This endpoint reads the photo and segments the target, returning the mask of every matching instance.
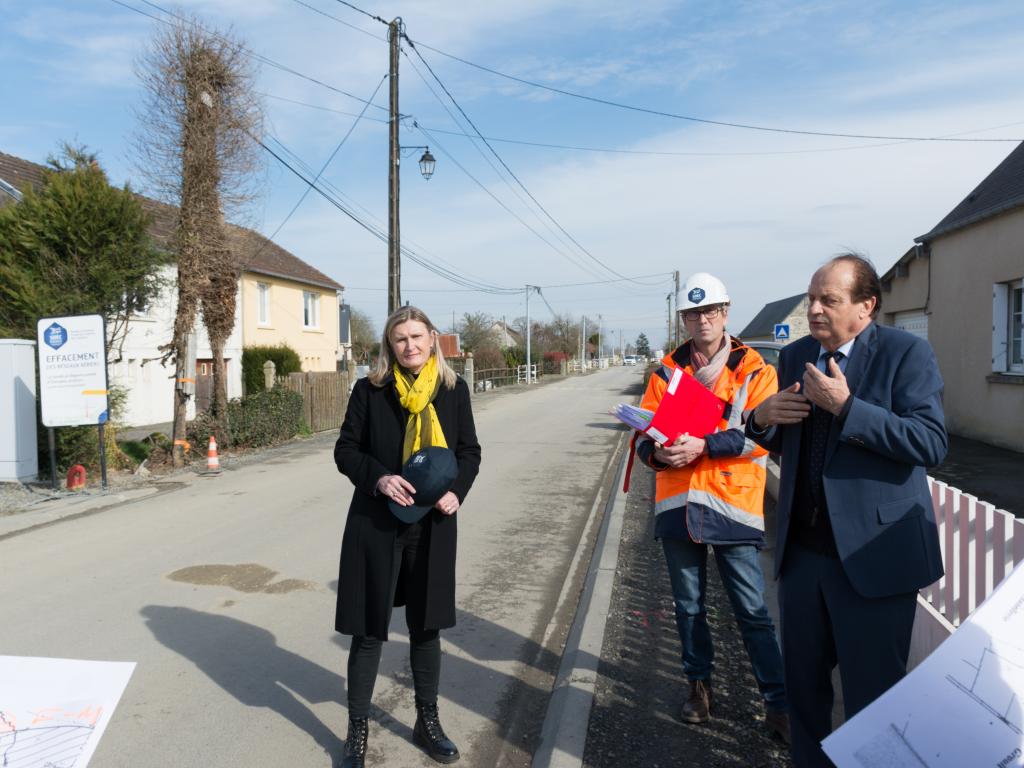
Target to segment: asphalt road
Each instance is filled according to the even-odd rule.
[[[321,439],[273,453],[270,458],[160,495],[0,540],[3,654],[138,662],[137,669],[93,760],[93,768],[165,766],[322,768],[340,756],[345,733],[344,670],[348,639],[333,632],[338,553],[351,486],[333,467],[330,441]],[[619,368],[512,392],[489,393],[473,400],[484,456],[481,475],[460,514],[457,628],[444,632],[441,713],[468,766],[526,766],[536,745],[563,638],[571,620],[581,569],[572,557],[606,491],[608,467],[622,435],[606,414],[640,380],[637,368]],[[383,656],[370,735],[370,765],[434,766],[411,742],[414,713],[403,613],[397,611]]]

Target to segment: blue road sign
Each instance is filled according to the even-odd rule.
[[[790,324],[774,324],[774,337],[776,341],[788,341],[790,338]]]

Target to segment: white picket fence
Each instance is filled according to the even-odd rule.
[[[920,592],[911,655],[911,664],[919,662],[940,644],[1001,582],[1017,563],[1024,562],[1024,520],[1014,518],[1011,514],[945,483],[928,477],[933,509],[939,531],[945,574],[941,579]]]

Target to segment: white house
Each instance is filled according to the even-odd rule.
[[[134,426],[163,424],[173,420],[175,369],[173,363],[161,363],[164,353],[161,348],[171,342],[177,304],[176,267],[170,266],[161,271],[168,287],[144,311],[129,321],[124,343],[120,351],[111,348],[108,376],[111,384],[125,389],[128,394],[121,419],[124,424]],[[229,399],[242,396],[241,355],[242,351],[240,294],[236,294],[235,324],[224,350],[227,378],[227,395]],[[196,360],[213,357],[201,316],[197,316],[194,347]],[[189,400],[187,418],[194,419],[196,401],[194,397]],[[197,366],[193,377],[210,374]]]

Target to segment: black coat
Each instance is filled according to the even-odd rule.
[[[334,451],[336,466],[355,486],[343,535],[335,627],[340,633],[386,639],[392,606],[405,604],[400,590],[393,596],[394,540],[402,524],[389,510],[386,498],[375,493],[377,483],[383,475],[401,473],[403,441],[408,414],[399,403],[392,375],[379,388],[365,378],[356,382]],[[455,625],[455,570],[458,514],[447,516],[434,509],[421,520],[421,525],[429,525],[428,583],[423,629],[440,629]],[[466,383],[460,377],[451,391],[442,385],[433,403],[449,447],[456,455],[459,472],[451,490],[463,503],[478,472],[481,457]]]

